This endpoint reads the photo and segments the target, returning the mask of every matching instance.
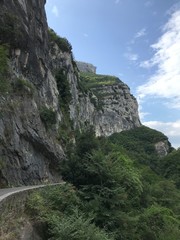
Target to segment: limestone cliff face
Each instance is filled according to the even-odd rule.
[[[7,185],[33,184],[45,181],[55,181],[59,179],[57,172],[57,168],[58,164],[64,156],[63,149],[54,136],[56,136],[56,126],[51,130],[47,131],[40,117],[40,110],[42,106],[51,107],[57,114],[56,118],[60,120],[60,114],[58,102],[58,93],[55,80],[49,67],[49,56],[48,37],[47,30],[48,30],[44,8],[45,0],[18,0],[14,1],[0,1],[1,29],[4,34],[0,34],[1,42],[10,44],[9,57],[9,75],[7,79],[12,85],[23,82],[21,92],[17,86],[4,95],[1,94],[0,101],[1,114],[0,123],[0,150],[1,160],[0,186]],[[31,84],[32,88],[29,88],[27,83]],[[7,32],[5,28],[9,28]]]
[[[93,90],[84,92],[80,86],[80,82],[79,71],[70,51],[60,48],[58,43],[49,37],[48,33],[48,29],[44,7],[46,0],[12,0],[12,1],[0,0],[0,46],[5,43],[9,44],[8,65],[9,69],[6,79],[10,84],[11,88],[0,95],[0,157],[0,186],[13,185],[35,184],[40,182],[51,181],[58,181],[60,178],[58,170],[59,164],[65,156],[61,142],[61,132],[58,131],[62,126],[62,122],[66,121],[64,114],[64,103],[61,97],[55,77],[57,71],[61,71],[61,73],[67,80],[69,87],[71,97],[68,103],[69,117],[73,122],[72,130],[76,128],[80,130],[90,125],[94,126],[97,136],[103,135],[107,136],[113,133],[140,126],[136,100],[130,93],[129,89],[125,84],[121,82],[107,86],[102,85]],[[42,114],[42,109],[49,109],[54,117],[53,123],[49,128],[43,121]],[[95,68],[91,69],[95,72]],[[52,117],[48,115],[44,117]]]
[[[89,63],[82,62],[78,61],[76,61],[78,69],[82,72],[89,72],[96,73],[96,67],[93,65]]]
[[[88,122],[95,127],[96,135],[99,136],[108,136],[116,132],[120,132],[124,130],[128,130],[141,125],[138,114],[138,108],[136,100],[130,93],[129,88],[124,83],[120,82],[118,84],[114,84],[109,86],[102,86],[95,89],[98,96],[97,98],[95,94],[90,97],[82,98],[81,99],[80,109],[81,121]],[[92,104],[92,98],[95,105]]]

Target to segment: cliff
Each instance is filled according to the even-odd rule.
[[[82,62],[78,61],[76,61],[77,66],[80,72],[85,72],[96,73],[96,67],[89,63]]]
[[[118,132],[140,126],[137,103],[134,97],[130,93],[129,87],[118,79],[112,82],[112,77],[97,75],[93,66],[91,68],[90,86],[86,84],[87,76],[79,72],[77,65],[72,56],[72,47],[66,39],[58,37],[53,31],[48,28],[44,7],[46,0],[17,0],[9,1],[1,0],[0,5],[0,75],[1,79],[0,90],[0,163],[0,186],[13,185],[20,185],[35,184],[48,181],[52,182],[60,180],[59,168],[59,164],[66,157],[63,150],[65,142],[70,141],[74,141],[73,132],[76,128],[80,131],[93,124],[97,136],[108,136],[115,132]],[[96,84],[91,84],[95,78]],[[101,80],[102,76],[106,80]]]

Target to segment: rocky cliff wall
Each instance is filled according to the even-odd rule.
[[[42,0],[14,0],[10,1],[0,0],[0,46],[2,51],[5,43],[8,50],[8,74],[0,73],[6,86],[5,91],[1,88],[0,105],[1,112],[0,117],[0,186],[7,185],[20,185],[35,184],[48,181],[52,182],[60,180],[59,169],[59,163],[65,158],[62,144],[63,130],[66,134],[67,130],[64,125],[72,130],[77,129],[81,130],[90,125],[94,126],[97,136],[103,135],[107,136],[113,133],[140,126],[136,100],[130,93],[129,88],[121,82],[108,86],[100,86],[94,91],[88,91],[84,92],[81,88],[79,73],[77,66],[74,60],[65,40],[49,34],[44,7],[46,1]],[[56,76],[58,72],[59,74],[58,83]]]
[[[91,125],[95,126],[95,131],[97,136],[108,136],[116,132],[120,132],[124,130],[128,130],[137,127],[141,125],[138,114],[138,107],[136,99],[131,95],[128,87],[123,83],[119,81],[119,83],[107,86],[103,86],[93,89],[95,93],[92,95],[85,98],[81,98],[80,111],[80,117],[81,121],[87,122]]]
[[[96,73],[96,67],[93,65],[89,63],[82,62],[78,61],[76,61],[77,66],[80,71],[83,72],[87,72]]]
[[[47,130],[40,117],[40,112],[42,107],[52,108],[56,113],[57,120],[61,118],[58,103],[58,93],[55,80],[50,69],[49,55],[48,29],[44,7],[45,1],[41,0],[13,0],[11,1],[0,1],[1,31],[0,37],[1,43],[7,43],[10,47],[8,48],[9,54],[9,71],[6,80],[11,83],[5,94],[1,92],[0,103],[1,112],[0,125],[0,146],[1,164],[0,185],[21,185],[34,184],[45,181],[57,181],[59,177],[57,172],[58,164],[64,157],[64,153],[60,144],[58,144],[56,137],[58,125],[53,126],[53,129]]]

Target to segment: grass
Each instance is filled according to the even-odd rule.
[[[103,75],[91,73],[87,73],[81,72],[80,75],[81,85],[83,85],[84,89],[88,90],[92,88],[95,88],[103,86],[107,86],[115,84],[116,84],[121,81],[116,77],[115,76]]]

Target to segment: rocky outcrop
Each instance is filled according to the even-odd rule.
[[[79,71],[84,72],[96,73],[96,67],[93,65],[89,63],[82,62],[78,61],[76,61],[77,66],[79,70]]]
[[[128,87],[123,83],[119,81],[119,83],[108,86],[102,86],[94,89],[96,95],[92,93],[86,97],[82,96],[80,99],[79,110],[79,117],[80,121],[78,122],[83,122],[83,124],[89,124],[95,127],[95,131],[97,136],[108,136],[116,132],[120,132],[124,130],[128,130],[141,125],[138,114],[138,108],[136,99],[131,95]]]
[[[8,1],[2,0],[0,3],[0,44],[8,43],[9,47],[8,63],[9,69],[6,79],[11,87],[0,96],[0,167],[0,186],[13,185],[21,185],[36,184],[42,182],[51,182],[60,180],[59,164],[65,157],[62,145],[60,139],[63,137],[61,132],[62,124],[67,122],[67,116],[72,123],[71,130],[77,129],[81,130],[90,125],[94,126],[97,136],[108,136],[114,132],[118,132],[140,126],[136,100],[130,93],[129,89],[125,84],[121,82],[107,86],[102,85],[95,89],[84,92],[81,88],[78,68],[87,72],[96,73],[96,68],[91,64],[74,63],[70,48],[61,47],[68,43],[63,39],[58,39],[57,36],[50,37],[44,8],[45,0],[18,0]],[[57,71],[61,71],[60,82],[65,78],[69,85],[69,89],[71,97],[64,111],[64,105],[63,98],[60,90],[55,78]],[[45,116],[40,113],[46,109]],[[50,127],[45,121],[51,121]],[[68,86],[63,85],[64,89]]]
[[[160,141],[155,144],[155,148],[157,153],[160,158],[161,156],[161,158],[166,156],[170,151],[170,142],[169,144],[168,140],[163,140],[165,141]]]

